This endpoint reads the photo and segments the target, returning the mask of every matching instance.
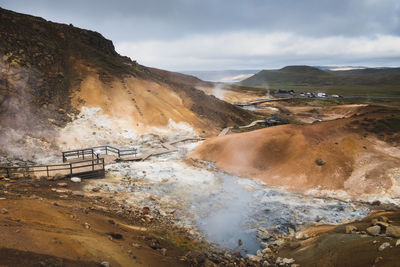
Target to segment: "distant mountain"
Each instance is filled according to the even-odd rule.
[[[219,71],[183,71],[182,73],[195,76],[201,79],[201,80],[215,82],[224,82],[229,83],[238,82],[242,80],[246,79],[252,76],[256,73],[260,71],[261,70],[223,70]]]
[[[276,70],[263,70],[248,78],[238,83],[243,86],[260,87],[269,89],[288,88],[298,90],[320,91],[330,93],[334,93],[346,95],[396,95],[400,96],[400,68],[361,68],[349,67],[338,69],[333,68],[324,70],[320,68],[308,66],[289,66]]]

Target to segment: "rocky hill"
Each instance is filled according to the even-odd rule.
[[[133,131],[139,134],[152,132],[154,128],[167,128],[173,124],[183,124],[192,129],[197,134],[206,136],[216,133],[218,128],[243,123],[252,119],[254,115],[197,90],[196,86],[213,86],[194,77],[176,73],[145,67],[127,57],[119,55],[115,50],[112,41],[105,39],[101,34],[69,25],[50,22],[38,17],[16,13],[5,9],[0,9],[0,104],[1,136],[3,151],[14,154],[25,147],[56,148],[59,144],[55,140],[60,138],[60,129],[72,123],[82,111],[96,108],[97,115],[106,116],[112,123],[116,132]],[[73,144],[61,138],[62,142],[66,147]],[[85,129],[91,134],[96,129]],[[119,125],[114,125],[114,121],[120,121]]]
[[[369,95],[392,96],[400,96],[400,68],[372,68],[351,70],[333,71],[327,71],[308,66],[288,66],[278,70],[263,70],[252,76],[240,82],[241,85],[246,86],[264,87],[271,89],[288,88],[297,90],[322,91],[338,94],[349,95]]]
[[[376,106],[367,106],[358,110],[356,114],[348,118],[340,119],[305,125],[286,125],[268,128],[244,133],[228,135],[207,140],[192,153],[192,157],[214,162],[216,167],[228,172],[247,177],[257,178],[265,182],[270,186],[284,187],[295,192],[310,194],[324,194],[341,198],[351,197],[370,201],[377,197],[381,199],[391,201],[399,198],[399,191],[400,181],[398,176],[400,160],[400,119],[398,115],[398,108],[391,108]]]

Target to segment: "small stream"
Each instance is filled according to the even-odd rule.
[[[127,203],[136,206],[148,206],[152,209],[159,210],[161,214],[173,214],[175,220],[183,226],[195,226],[207,239],[223,248],[238,250],[243,254],[248,253],[255,254],[260,247],[260,243],[257,239],[257,228],[274,228],[276,232],[288,233],[290,228],[297,231],[304,225],[317,222],[324,223],[340,223],[364,217],[370,212],[367,207],[332,199],[324,199],[311,197],[271,188],[256,180],[237,177],[217,170],[209,163],[202,166],[193,166],[185,164],[183,160],[187,151],[195,148],[192,144],[182,147],[182,151],[152,158],[148,161],[114,164],[107,167],[108,171],[108,179],[93,181],[92,185],[88,186],[89,191],[92,187],[102,185],[102,191],[116,193]],[[238,246],[241,239],[242,245]]]

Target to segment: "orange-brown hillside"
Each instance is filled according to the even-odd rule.
[[[214,86],[191,76],[145,67],[127,57],[119,55],[115,50],[112,41],[105,39],[101,34],[69,25],[50,22],[38,17],[21,14],[0,8],[0,139],[5,143],[3,147],[12,147],[14,152],[32,146],[27,140],[39,140],[42,144],[35,147],[49,147],[55,144],[53,139],[59,129],[66,125],[85,107],[102,108],[102,113],[114,121],[122,120],[125,128],[141,133],[151,131],[151,127],[168,127],[170,121],[177,123],[183,122],[188,125],[199,135],[208,136],[216,134],[220,128],[249,122],[254,118],[254,114],[236,107],[196,89],[196,86]]]
[[[214,162],[217,168],[242,176],[257,178],[273,186],[282,186],[297,192],[304,192],[311,189],[343,190],[356,197],[366,194],[378,194],[382,193],[399,194],[395,189],[399,186],[400,149],[392,145],[399,145],[400,119],[394,110],[371,107],[366,107],[363,114],[353,116],[347,119],[337,120],[308,125],[286,125],[268,128],[246,133],[234,134],[207,140],[189,156]]]

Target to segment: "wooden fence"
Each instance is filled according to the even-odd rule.
[[[137,152],[138,151],[134,148],[130,149],[120,149],[110,146],[106,145],[104,146],[99,146],[87,148],[72,150],[62,152],[62,156],[63,162],[67,162],[69,158],[70,159],[80,159],[84,160],[86,156],[86,158],[91,157],[89,158],[94,159],[98,156],[96,152],[97,151],[101,152],[101,154],[111,155],[115,155],[119,158],[126,156],[136,156]]]
[[[96,158],[94,159],[84,160],[77,162],[47,165],[20,166],[0,166],[0,176],[11,178],[22,174],[25,177],[33,175],[37,177],[44,176],[53,176],[57,174],[61,174],[70,177],[74,176],[82,178],[101,178],[105,176],[104,162],[104,158]]]

